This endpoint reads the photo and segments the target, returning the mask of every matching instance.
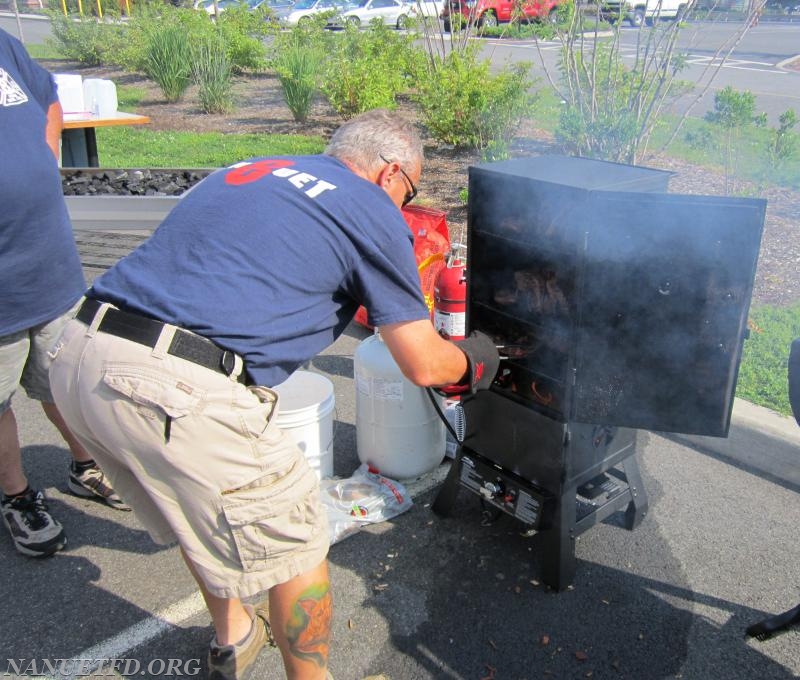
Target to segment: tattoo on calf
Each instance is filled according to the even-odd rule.
[[[328,583],[312,585],[301,593],[293,607],[291,615],[287,625],[287,636],[291,653],[298,658],[314,662],[321,667],[326,667],[329,653],[330,629],[332,614],[332,597]]]

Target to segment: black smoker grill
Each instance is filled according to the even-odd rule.
[[[575,571],[574,540],[584,530],[625,508],[627,528],[635,529],[648,509],[635,455],[636,429],[727,436],[766,206],[764,200],[667,194],[670,172],[571,157],[547,156],[475,166],[469,172],[467,326],[491,335],[506,355],[492,388],[464,401],[465,438],[433,507],[438,514],[449,514],[460,486],[470,490],[496,511],[503,511],[540,533],[544,582],[559,591],[570,585]]]

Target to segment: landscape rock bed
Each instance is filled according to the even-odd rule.
[[[62,169],[62,186],[64,196],[108,195],[143,196],[177,196],[184,193],[211,173],[214,169],[99,169],[95,171],[84,169]]]

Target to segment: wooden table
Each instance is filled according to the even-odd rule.
[[[64,114],[64,119],[62,135],[62,167],[99,167],[99,162],[95,130],[98,127],[122,125],[138,125],[150,123],[149,117],[141,115],[121,112],[117,112],[112,115],[103,117],[86,114]]]

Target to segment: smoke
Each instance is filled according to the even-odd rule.
[[[765,201],[667,194],[669,172],[586,159],[545,156],[484,165],[470,170],[469,241],[469,327],[489,333],[499,345],[515,345],[517,354],[504,363],[499,389],[559,419],[709,435],[726,435],[763,225]]]

